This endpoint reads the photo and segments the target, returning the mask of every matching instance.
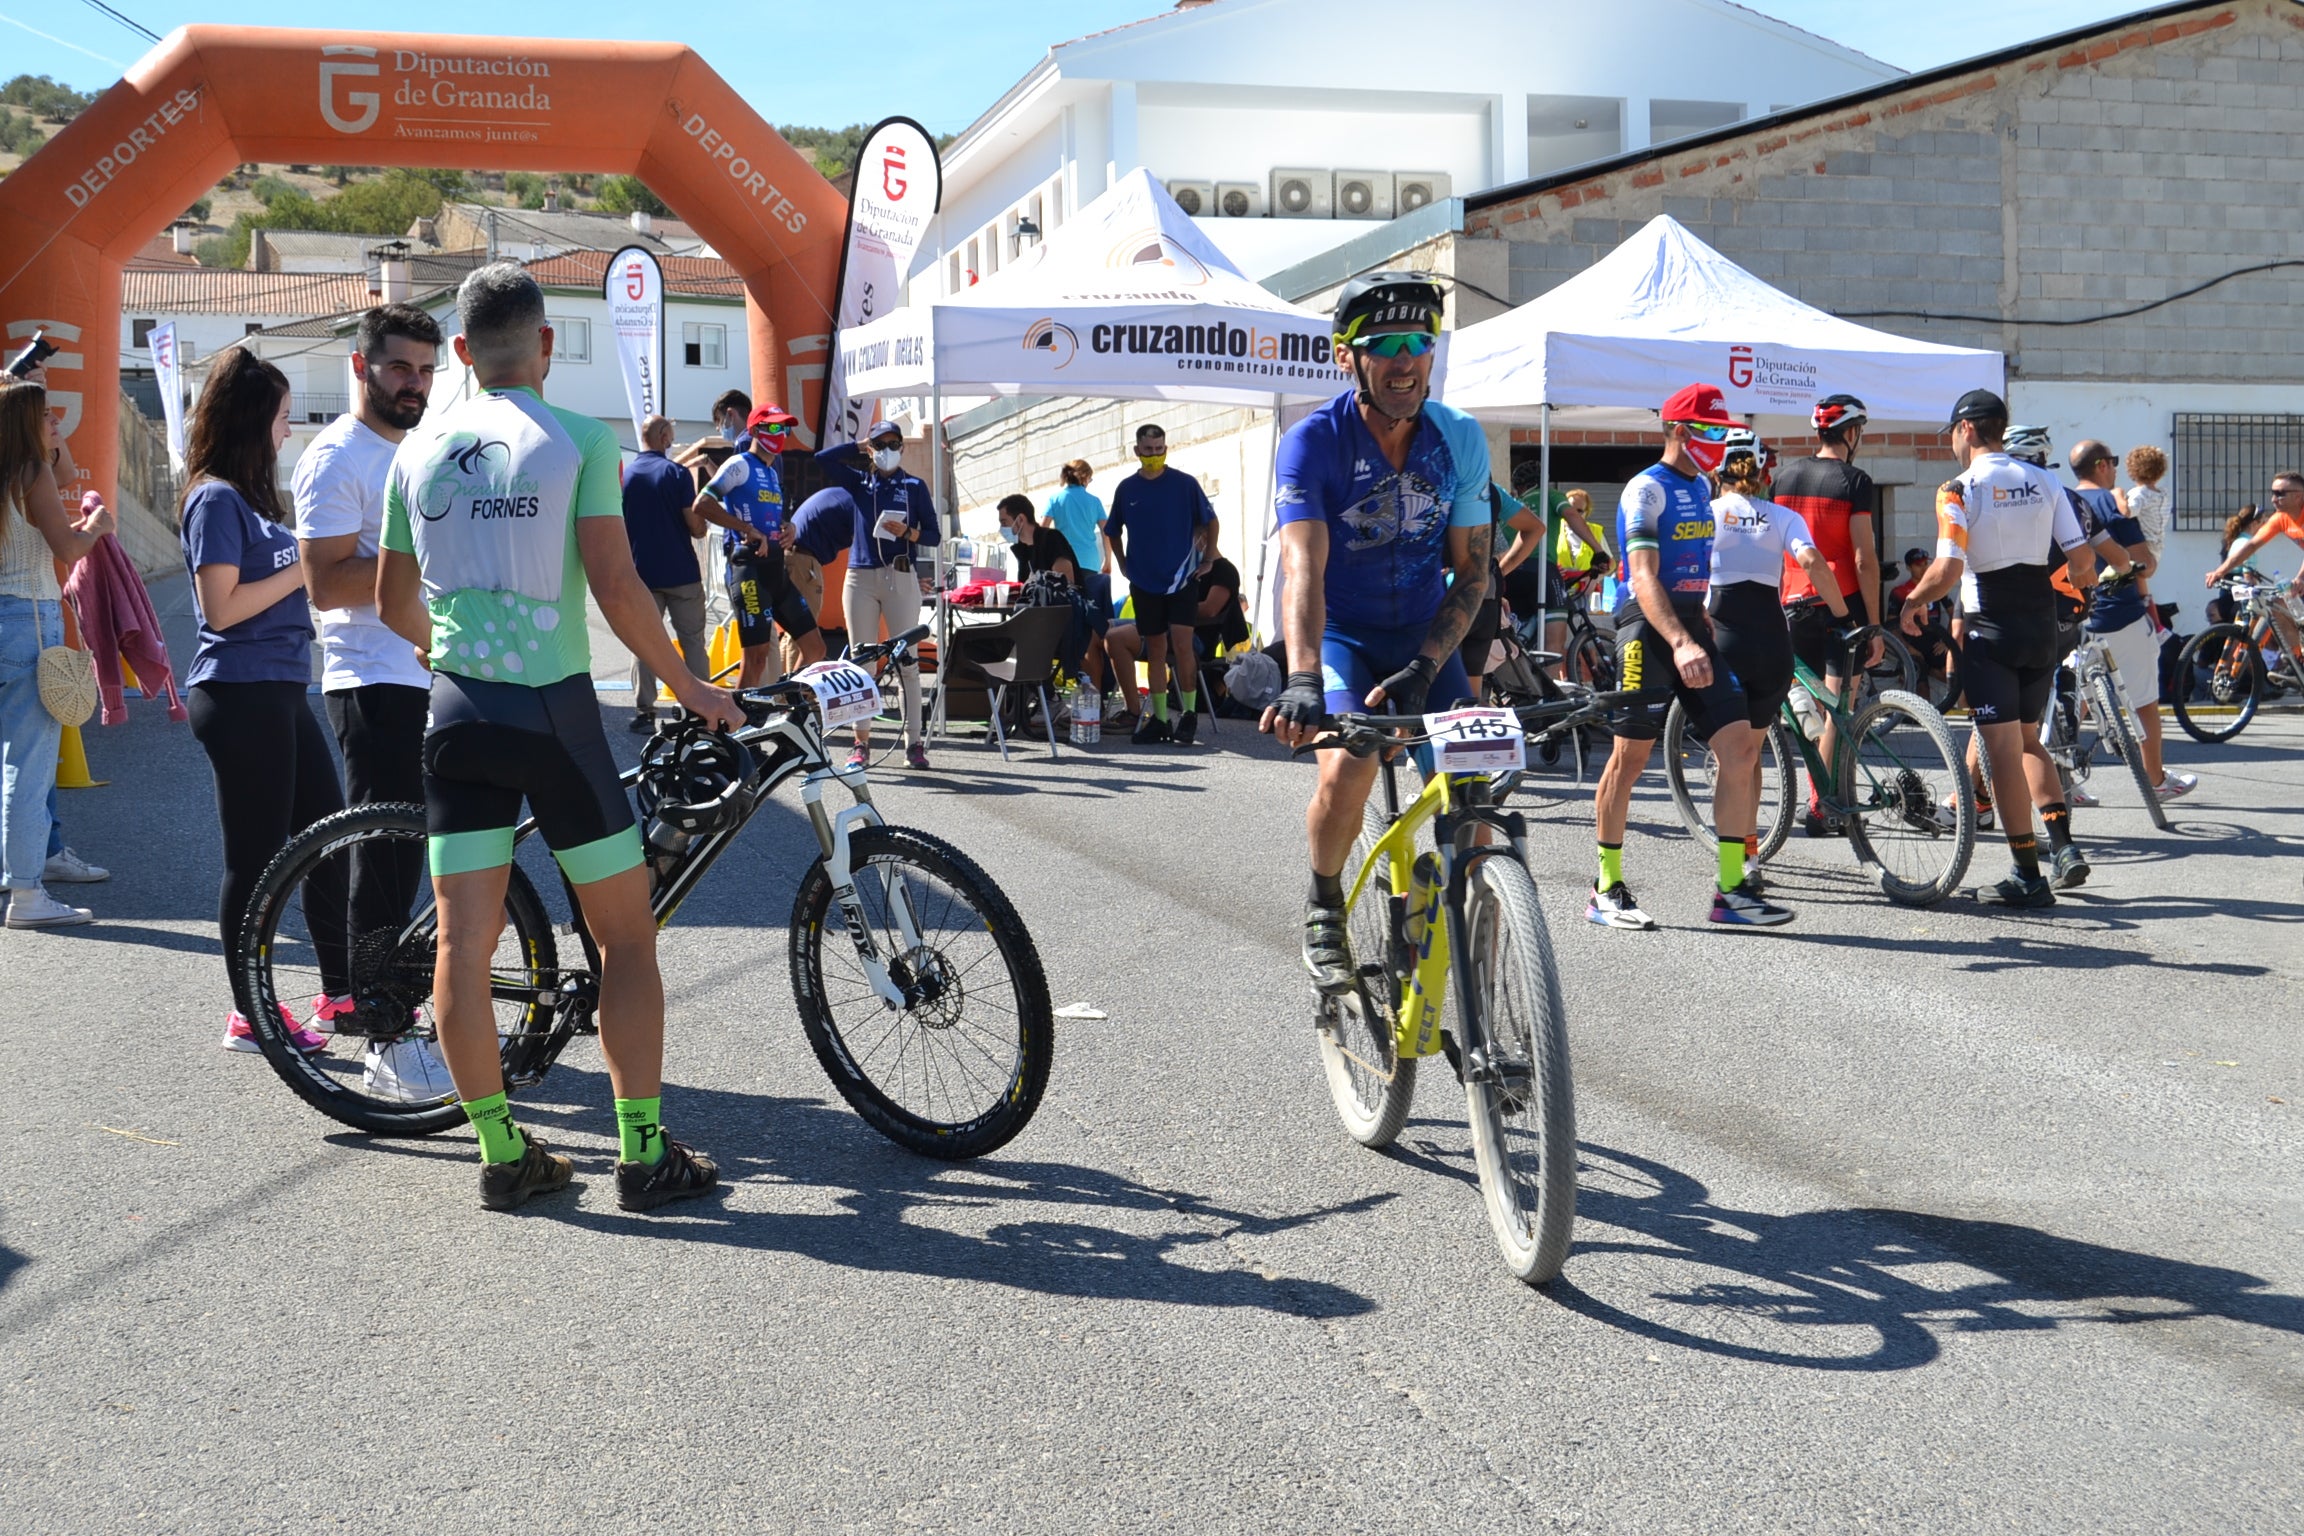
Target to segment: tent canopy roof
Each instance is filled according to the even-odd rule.
[[[1959,394],[1974,388],[2004,389],[2002,354],[1927,342],[1855,324],[1805,304],[1743,269],[1661,214],[1597,263],[1537,299],[1452,336],[1441,398],[1488,421],[1534,424],[1549,404],[1572,425],[1648,421],[1668,394],[1694,380],[1720,385],[1732,412],[1805,418],[1816,399],[1843,391],[1863,398],[1873,419],[1940,423]]]

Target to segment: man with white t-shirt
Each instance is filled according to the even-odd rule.
[[[353,410],[324,428],[298,460],[293,477],[296,532],[323,654],[323,702],[345,762],[347,804],[424,801],[422,749],[431,676],[412,646],[382,624],[373,601],[386,480],[397,446],[424,416],[443,336],[435,320],[421,309],[395,303],[369,309],[360,319],[352,365],[358,388]],[[386,859],[356,858],[351,875],[352,934],[402,926],[424,878],[422,845],[414,843]],[[367,1066],[370,1089],[397,1084],[407,1098],[427,1098],[452,1091],[443,1064],[422,1040],[385,1038],[371,1046]],[[359,1017],[356,998],[324,999],[313,1021],[320,1030],[389,1036],[406,1022]]]

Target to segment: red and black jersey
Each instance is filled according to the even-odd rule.
[[[1842,460],[1809,457],[1786,462],[1775,472],[1771,499],[1800,513],[1855,614],[1867,612],[1866,600],[1860,596],[1851,521],[1852,515],[1874,515],[1875,485],[1868,473]],[[1782,596],[1787,601],[1815,594],[1806,574],[1788,554]]]

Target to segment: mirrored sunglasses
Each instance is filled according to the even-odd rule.
[[[1422,357],[1436,346],[1438,338],[1426,332],[1401,332],[1381,335],[1376,337],[1355,339],[1351,344],[1354,348],[1388,359],[1403,356]]]
[[[1681,423],[1688,435],[1697,440],[1709,443],[1719,443],[1725,441],[1729,433],[1736,429],[1730,426],[1704,423]]]

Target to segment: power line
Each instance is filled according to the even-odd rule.
[[[128,17],[102,0],[83,0],[94,10],[154,43],[161,41],[160,35]]]

